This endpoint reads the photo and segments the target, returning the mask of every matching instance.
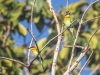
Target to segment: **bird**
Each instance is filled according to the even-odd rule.
[[[28,48],[28,49],[32,50],[31,51],[35,56],[38,55],[38,58],[42,66],[42,67],[44,71],[43,60],[41,56],[37,50],[37,47],[36,46],[32,46]]]
[[[71,21],[70,12],[68,11],[66,11],[66,13],[64,17],[63,23],[67,28],[71,34],[74,39],[75,39],[75,37],[73,31],[73,26],[71,24],[72,22]]]

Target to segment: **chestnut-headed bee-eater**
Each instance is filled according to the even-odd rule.
[[[71,20],[70,13],[71,12],[67,11],[64,17],[63,23],[66,27],[67,25],[67,28],[71,34],[74,39],[75,39],[75,37],[73,33],[73,26],[71,24]]]
[[[43,60],[40,54],[38,55],[37,46],[36,48],[36,46],[32,46],[28,49],[30,49],[32,53],[36,56],[37,54],[38,56],[38,57],[44,71]]]

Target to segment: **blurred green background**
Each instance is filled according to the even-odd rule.
[[[21,61],[25,63],[27,63],[27,49],[26,49],[29,45],[31,40],[31,36],[30,35],[27,31],[26,28],[29,28],[30,30],[31,11],[31,7],[33,0],[0,0],[0,56],[2,56],[15,59]],[[33,14],[33,32],[38,42],[39,48],[40,49],[45,45],[47,41],[48,41],[52,38],[57,35],[56,27],[54,19],[52,13],[51,13],[47,2],[45,1],[47,0],[36,0],[36,1]],[[66,31],[63,35],[65,36],[64,37],[61,44],[61,49],[59,52],[59,54],[56,69],[56,75],[62,75],[65,71],[67,67],[66,66],[68,63],[70,56],[71,52],[71,48],[67,48],[63,47],[63,46],[72,45],[74,41],[72,37],[68,31]],[[56,45],[57,39],[55,39],[43,50],[41,54],[44,60],[45,72],[42,72],[41,64],[36,60],[31,67],[31,72],[32,70],[33,75],[49,75],[50,71],[51,71],[51,67],[53,55],[54,50]],[[82,0],[78,1],[76,0],[77,2],[70,1],[69,4],[69,8],[71,15],[72,21],[74,20],[78,20],[73,24],[75,33],[78,28],[78,25],[81,17],[84,11],[87,7],[89,5],[89,1]],[[83,46],[84,47],[93,32],[100,24],[100,18],[98,18],[90,21],[84,24],[82,24],[82,27],[78,38],[77,45]],[[100,41],[99,43],[100,37],[100,29],[94,36],[91,41],[90,44],[91,50],[95,50],[95,51],[88,63],[87,68],[90,68],[88,69],[93,70],[96,66],[100,64]],[[0,59],[0,67],[2,70],[3,75],[22,75],[23,73],[23,66],[17,63],[7,60]],[[83,21],[87,21],[87,20],[91,19],[100,15],[100,1],[97,2],[90,7],[86,13]],[[53,6],[55,6],[54,10],[55,9],[60,26],[61,27],[66,10],[65,1],[63,2],[62,0],[61,3],[64,5],[60,5],[60,3],[57,6],[57,0],[54,0],[53,2]],[[73,62],[76,60],[82,50],[80,48],[76,48],[75,51],[75,56],[73,60]],[[73,72],[72,71],[73,75],[77,75],[82,63],[79,63],[78,67]],[[92,51],[88,51],[86,55],[84,60],[86,60],[90,54],[91,52]],[[99,67],[96,73],[99,74],[100,74],[100,70]],[[85,74],[87,73],[83,73],[83,75]],[[33,44],[34,46],[34,41]]]

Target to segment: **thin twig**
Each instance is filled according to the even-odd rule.
[[[64,75],[67,75],[70,73],[69,70],[71,65],[72,59],[73,61],[75,47],[78,37],[81,27],[84,16],[86,12],[92,5],[98,1],[100,0],[96,0],[96,1],[90,4],[86,9],[83,14],[81,19],[79,23],[79,26],[77,31],[76,38],[75,38],[73,46],[71,55],[71,59],[70,59],[68,67],[67,72],[66,71]],[[67,73],[68,74],[66,74],[66,73]]]
[[[82,24],[86,23],[92,20],[100,18],[100,16],[96,16],[98,17],[95,17],[86,21],[83,21]]]
[[[84,70],[93,70],[91,68],[87,67],[85,67]],[[77,67],[76,70],[79,70],[83,67]]]
[[[91,57],[94,51],[93,49],[89,57],[82,68],[81,69],[78,75],[81,75],[82,70],[84,69],[87,63]]]
[[[77,45],[75,45],[76,48],[79,48],[84,49],[84,47]],[[68,45],[66,46],[62,46],[66,48],[71,47],[72,48],[74,46]]]
[[[28,51],[28,56],[27,63],[29,66],[30,62],[30,49]],[[30,47],[32,46],[33,38],[32,38],[30,43]]]
[[[51,49],[47,51],[43,57],[44,60],[49,54],[52,54],[56,46],[55,44],[54,46],[50,48]]]
[[[80,61],[85,55],[88,50],[89,50],[89,46],[87,44],[84,49],[85,51],[86,52],[82,52],[75,62],[70,68],[69,72],[73,71],[77,66]],[[63,74],[66,75],[67,73],[66,74],[67,71]]]
[[[7,28],[7,30],[5,34],[3,40],[2,38],[3,43],[2,46],[5,46],[6,41],[9,35],[10,35],[10,32],[11,26],[9,21],[8,24],[6,28]]]
[[[32,26],[33,20],[33,12],[36,1],[37,0],[34,0],[33,5],[32,3],[31,15],[31,21],[30,28],[31,26],[30,30],[31,28],[31,33],[33,34]],[[30,48],[28,51],[28,59],[27,63],[29,66],[30,60],[30,56],[29,58],[30,54]],[[30,43],[30,47],[31,47],[33,40],[33,38],[32,38]]]
[[[89,44],[91,40],[94,35],[100,28],[100,26],[97,27],[97,28],[91,36],[88,42],[88,44]]]
[[[85,55],[89,49],[89,44],[91,40],[94,35],[100,28],[100,25],[93,33],[90,38],[88,42],[84,48],[84,49],[80,55],[75,62],[71,67],[69,71],[69,73],[75,69],[80,61]],[[68,74],[68,71],[67,71],[63,74],[66,75]]]
[[[23,65],[23,66],[28,68],[28,65],[24,64],[24,63],[17,60],[5,57],[0,57],[0,59],[4,59],[12,61],[20,64]]]

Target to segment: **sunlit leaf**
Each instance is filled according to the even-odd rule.
[[[40,19],[40,16],[36,16],[33,18],[34,22],[34,23],[38,23]]]
[[[36,0],[35,9],[33,10],[37,13],[39,13],[41,10],[43,6],[44,2],[44,0]],[[38,8],[37,9],[37,7],[38,7]]]
[[[95,36],[94,35],[91,41],[90,40],[90,45],[92,49],[95,49],[97,47],[98,41],[97,37]]]
[[[69,53],[70,50],[67,48],[62,48],[62,49],[59,55],[61,59],[64,59],[68,60],[68,57],[67,57]]]
[[[96,29],[98,26],[98,19],[96,19],[91,26],[92,29]]]
[[[48,38],[43,38],[39,41],[38,42],[39,49],[41,49],[44,45],[47,39]]]
[[[85,1],[80,1],[75,3],[74,3],[69,6],[70,12],[74,13],[78,10],[80,10],[78,9],[85,5],[87,5],[87,2]]]
[[[98,2],[94,4],[93,8],[98,11],[100,12],[100,1],[98,1]]]
[[[12,61],[8,60],[3,60],[3,64],[8,67],[12,67],[13,64]]]
[[[25,27],[21,24],[18,24],[18,32],[24,36],[28,35],[27,34],[27,31]]]
[[[48,19],[52,18],[52,14],[49,9],[49,7],[47,3],[48,2],[44,2],[44,5],[42,10],[42,14],[44,18],[50,18]]]
[[[90,40],[90,45],[92,49],[95,49],[98,43],[98,41],[96,37],[97,36],[93,36],[91,42]],[[91,34],[85,33],[81,34],[88,40],[86,41],[89,41]]]
[[[95,61],[97,61],[98,63],[100,56],[99,52],[97,53],[96,53],[95,57]]]

